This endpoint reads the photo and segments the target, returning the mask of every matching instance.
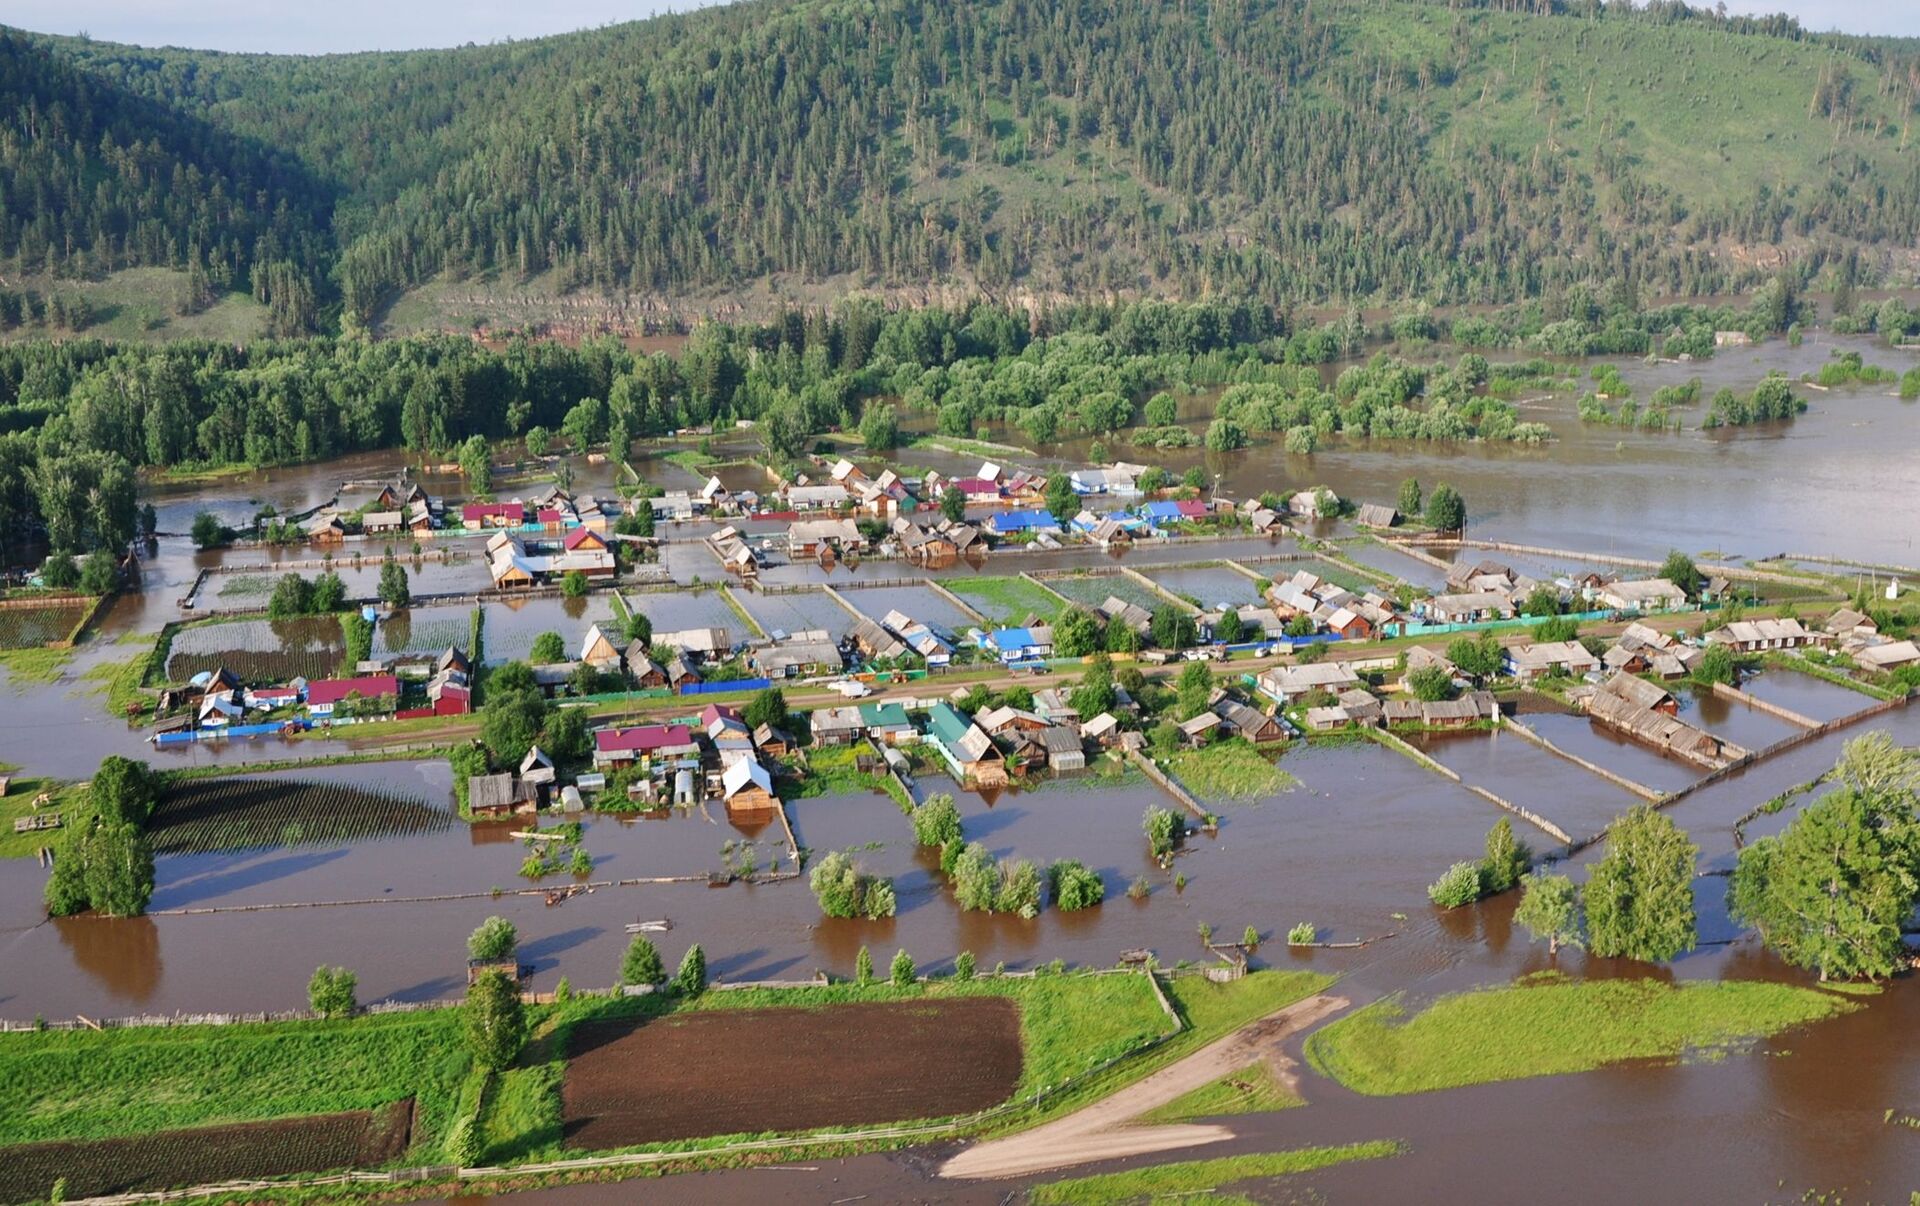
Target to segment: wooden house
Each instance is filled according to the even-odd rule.
[[[1225,698],[1215,703],[1213,711],[1238,736],[1256,745],[1286,742],[1288,738],[1286,726],[1277,718],[1231,698]]]
[[[752,756],[733,761],[722,773],[722,797],[731,820],[769,819],[779,806],[770,773]]]

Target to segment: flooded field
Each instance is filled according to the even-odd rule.
[[[375,630],[374,649],[376,656],[437,654],[452,646],[470,652],[473,605],[466,604],[421,605],[397,610],[380,621]]]
[[[1207,567],[1203,568],[1153,570],[1146,575],[1164,589],[1199,600],[1201,607],[1208,608],[1229,604],[1237,606],[1261,602],[1261,584],[1244,574],[1226,567]]]
[[[854,614],[823,592],[809,591],[774,595],[746,592],[740,593],[741,603],[770,636],[780,631],[789,634],[813,630],[825,630],[833,640],[842,639],[857,621]]]
[[[1397,579],[1425,589],[1439,591],[1445,587],[1446,572],[1406,553],[1378,543],[1342,544],[1343,551],[1349,559],[1392,576]]]
[[[1760,751],[1775,743],[1803,731],[1797,725],[1744,703],[1719,697],[1706,688],[1690,687],[1678,692],[1681,707],[1680,718],[1751,751]]]
[[[880,621],[892,610],[897,610],[948,636],[959,636],[978,623],[944,597],[929,587],[864,587],[859,589],[842,588],[843,596],[868,616]]]
[[[332,676],[344,655],[345,637],[339,620],[334,615],[276,620],[247,620],[213,623],[182,629],[174,635],[164,671],[170,682],[186,682],[194,675],[226,666],[248,683],[282,683],[296,676],[312,679]]]
[[[1490,734],[1424,736],[1413,742],[1436,760],[1461,775],[1466,783],[1484,788],[1555,823],[1576,839],[1595,833],[1639,802],[1641,798],[1516,734],[1495,731]],[[1544,835],[1534,834],[1529,840],[1546,841]]]
[[[725,628],[733,640],[743,640],[748,636],[740,619],[718,590],[698,591],[624,591],[622,597],[628,605],[647,617],[656,632],[670,632],[703,627]]]
[[[1132,579],[1120,574],[1089,574],[1042,578],[1048,588],[1076,602],[1089,606],[1098,606],[1110,595],[1152,611],[1167,604],[1167,600]]]
[[[1857,712],[1874,705],[1877,701],[1873,696],[1810,675],[1776,668],[1742,683],[1740,689],[1749,695],[1813,720],[1824,722]]]
[[[1535,714],[1522,717],[1523,722],[1544,738],[1571,755],[1585,759],[1656,791],[1675,791],[1697,780],[1705,771],[1679,759],[1666,756],[1654,749],[1580,715]]]
[[[526,660],[537,637],[548,630],[558,632],[568,659],[577,656],[589,628],[599,623],[612,638],[622,631],[610,595],[603,592],[577,598],[546,597],[492,601],[485,605],[483,648],[487,665],[497,665],[510,660]]]

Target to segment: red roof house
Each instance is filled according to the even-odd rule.
[[[353,694],[365,700],[372,700],[385,696],[398,697],[400,689],[398,678],[390,673],[335,680],[321,680],[308,683],[306,699],[309,712],[314,715],[331,715],[336,705]]]
[[[699,748],[691,728],[685,725],[645,725],[626,728],[596,730],[594,761],[597,766],[632,761],[643,756],[674,756],[697,753]]]
[[[608,546],[606,538],[596,531],[586,527],[577,527],[568,532],[562,544],[567,551],[583,549],[594,549],[605,550]]]

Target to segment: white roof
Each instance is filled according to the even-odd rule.
[[[774,787],[769,773],[756,759],[746,757],[732,763],[722,774],[723,797],[730,797],[752,784],[771,794]]]

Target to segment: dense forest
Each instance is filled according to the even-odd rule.
[[[164,265],[188,273],[183,308],[235,287],[265,302],[272,334],[361,329],[398,293],[436,279],[487,275],[554,288],[673,298],[771,279],[889,290],[954,284],[992,296],[1245,296],[1266,304],[1378,301],[1505,302],[1588,287],[1694,297],[1757,283],[1789,261],[1804,282],[1825,271],[1862,284],[1885,280],[1920,233],[1920,148],[1909,147],[1917,61],[1911,42],[1810,36],[1786,18],[1730,19],[1679,4],[1385,0],[1183,0],[1119,6],[1098,0],[749,0],[551,39],[428,52],[290,58],[155,50],[0,32],[0,271],[32,277],[93,276],[131,265]],[[19,300],[0,305],[0,325],[23,318]]]

